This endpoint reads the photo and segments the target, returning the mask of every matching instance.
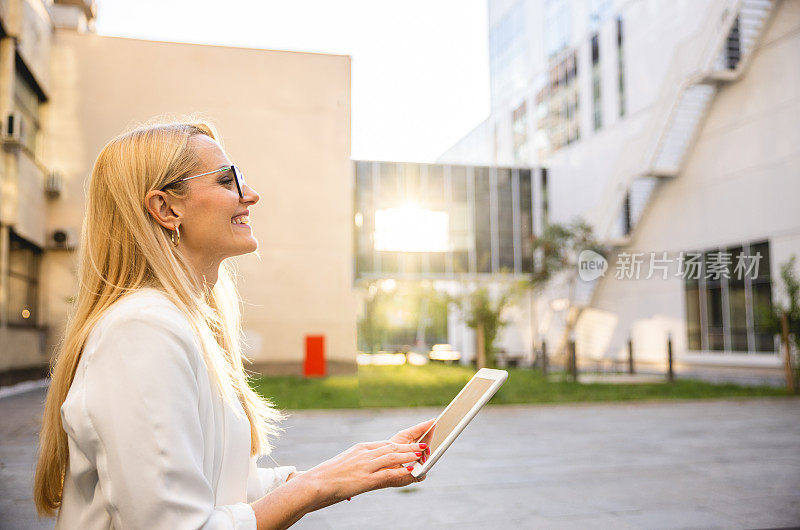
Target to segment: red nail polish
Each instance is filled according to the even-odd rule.
[[[352,499],[350,497],[346,499],[349,501]]]
[[[413,470],[413,466],[408,466],[406,468],[408,471],[412,471]]]
[[[429,446],[425,443],[420,443],[420,447],[421,449],[425,449]]]
[[[415,454],[416,456],[420,457],[422,456],[422,452],[415,452]]]

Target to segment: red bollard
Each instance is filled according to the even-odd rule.
[[[326,376],[326,366],[324,350],[325,339],[324,335],[306,335],[305,340],[305,356],[304,369],[303,373],[305,377]]]

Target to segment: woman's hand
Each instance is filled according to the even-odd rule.
[[[396,443],[410,443],[418,441],[423,442],[430,442],[430,435],[423,440],[420,439],[426,432],[429,428],[435,422],[436,418],[431,419],[399,432],[392,437],[389,441]],[[430,454],[430,447],[428,447],[424,450],[423,455],[420,459],[420,463],[424,463],[427,458]],[[421,481],[425,479],[425,474],[421,477],[416,480]]]
[[[404,430],[400,431],[388,440],[395,443],[412,443],[420,438],[434,422],[436,418],[433,418]]]
[[[314,509],[318,509],[368,491],[389,487],[401,487],[420,480],[411,475],[411,466],[406,467],[402,464],[413,462],[421,457],[428,445],[415,443],[399,443],[391,441],[361,442],[336,456],[302,473],[302,479],[314,485],[319,503]]]

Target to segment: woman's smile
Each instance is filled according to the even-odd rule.
[[[231,219],[231,223],[238,226],[244,226],[249,228],[249,213],[244,213],[236,216]]]

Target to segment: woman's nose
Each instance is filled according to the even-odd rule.
[[[260,198],[259,194],[251,187],[249,185],[245,184],[243,192],[243,202],[249,202],[255,204]]]

